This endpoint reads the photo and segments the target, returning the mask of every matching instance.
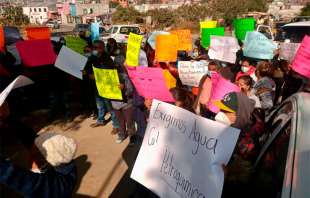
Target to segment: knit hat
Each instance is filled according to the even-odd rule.
[[[47,132],[38,136],[35,140],[35,144],[48,163],[55,167],[64,164],[68,163],[72,161],[75,155],[77,148],[77,146],[75,140],[71,138],[59,134],[48,132]]]
[[[219,109],[233,113],[237,112],[238,108],[238,101],[236,92],[233,92],[226,94],[223,99],[219,101],[215,101],[214,103]]]

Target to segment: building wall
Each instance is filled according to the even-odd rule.
[[[23,7],[23,14],[29,17],[30,23],[37,24],[42,24],[48,20],[49,18],[49,11],[48,7]]]
[[[108,14],[109,12],[109,5],[107,4],[78,4],[80,3],[76,4],[76,12],[77,16],[88,15],[86,14],[99,15]]]

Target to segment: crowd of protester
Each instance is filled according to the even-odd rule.
[[[243,168],[234,173],[236,164],[242,166],[248,165],[254,162],[262,146],[258,140],[264,134],[265,116],[278,106],[286,99],[295,93],[309,90],[310,80],[292,70],[288,61],[279,59],[278,52],[275,52],[273,60],[259,60],[243,56],[242,49],[237,53],[238,57],[235,64],[226,63],[215,60],[209,60],[208,51],[201,46],[197,39],[193,52],[178,52],[178,58],[177,62],[160,62],[154,61],[155,51],[147,42],[140,48],[139,67],[159,67],[168,70],[177,80],[177,86],[170,91],[175,101],[175,105],[201,116],[240,129],[241,131],[231,162],[224,169],[227,178],[247,173],[239,173],[251,169]],[[58,114],[70,114],[70,90],[74,90],[73,85],[79,85],[80,96],[78,100],[83,110],[96,120],[89,126],[93,128],[105,126],[111,118],[113,129],[110,134],[116,135],[116,143],[121,143],[129,137],[129,146],[140,145],[143,139],[148,120],[148,114],[152,103],[152,99],[142,97],[136,90],[128,75],[126,67],[126,45],[117,43],[112,37],[106,42],[96,40],[92,42],[82,31],[79,36],[89,44],[84,48],[84,56],[88,58],[81,82],[51,66],[43,69],[31,70],[15,64],[15,58],[6,50],[0,51],[0,88],[1,92],[16,76],[22,74],[28,76],[45,88],[46,92],[40,92],[40,88],[35,89],[38,95],[45,95],[52,117]],[[22,124],[19,118],[14,117],[19,101],[13,98],[11,106],[10,100],[0,107],[0,143],[1,147],[0,158],[0,182],[6,185],[27,197],[70,197],[76,182],[76,169],[73,162],[76,144],[71,138],[55,134],[46,134],[38,135],[32,130]],[[104,69],[116,69],[119,77],[123,100],[112,100],[101,97],[98,93],[95,82],[93,67]],[[198,87],[183,86],[179,78],[177,65],[178,61],[201,61],[202,59],[208,61],[208,73],[203,76]],[[217,113],[208,108],[212,85],[211,77],[216,73],[240,87],[241,93],[233,92],[226,94],[222,100],[214,103],[221,111]],[[18,168],[5,158],[11,154],[12,139],[20,141],[31,153],[32,165],[31,171]],[[53,42],[55,52],[59,53],[61,46],[66,44],[62,37],[58,42]]]

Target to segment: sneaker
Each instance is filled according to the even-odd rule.
[[[129,146],[134,146],[136,144],[137,140],[136,136],[132,136],[130,137]]]
[[[126,138],[122,135],[117,134],[119,135],[117,135],[116,143],[119,144],[123,142]]]
[[[119,131],[119,129],[117,128],[113,128],[111,132],[112,135],[114,135],[118,133]]]

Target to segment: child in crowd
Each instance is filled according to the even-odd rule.
[[[169,91],[171,92],[173,97],[175,100],[175,105],[179,107],[183,108],[191,112],[194,112],[193,105],[193,95],[188,91],[184,89],[180,88],[173,88]]]
[[[245,59],[242,62],[241,69],[242,70],[238,72],[236,77],[236,81],[238,81],[241,76],[248,75],[252,78],[255,83],[257,80],[257,78],[255,72],[256,68],[252,65],[254,64],[249,61],[251,60]]]
[[[261,104],[259,98],[254,94],[253,85],[254,83],[251,77],[246,75],[247,76],[241,76],[238,81],[237,83],[240,88],[242,92],[255,102],[255,108],[261,108]]]
[[[256,74],[258,81],[254,84],[253,88],[255,92],[255,93],[259,98],[263,109],[269,109],[273,107],[276,87],[275,83],[271,78],[271,65],[269,62],[263,61],[259,63],[257,67]]]

